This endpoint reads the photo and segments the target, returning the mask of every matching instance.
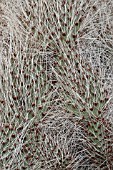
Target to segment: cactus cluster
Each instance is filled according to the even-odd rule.
[[[107,104],[110,99],[110,98],[107,93],[107,89],[104,89],[103,85],[99,79],[97,72],[93,73],[91,68],[86,62],[80,61],[79,56],[75,56],[74,60],[68,64],[68,61],[66,66],[64,71],[63,71],[61,66],[59,63],[57,74],[57,78],[61,89],[59,93],[62,98],[65,110],[74,115],[78,120],[79,125],[81,125],[83,130],[85,133],[85,137],[89,146],[88,146],[90,153],[89,153],[91,158],[93,155],[93,161],[97,160],[96,167],[97,165],[100,169],[104,167],[105,168],[109,167],[108,168],[112,169],[113,167],[112,163],[113,155],[112,157],[113,149],[112,144],[113,136],[112,131],[113,126],[108,119],[107,121],[106,119],[106,115],[108,111]]]
[[[3,71],[0,82],[1,84],[1,95],[0,99],[1,111],[1,150],[0,148],[1,154],[2,164],[10,169],[12,169],[18,165],[14,164],[11,168],[10,165],[14,161],[18,160],[18,153],[21,160],[25,158],[22,152],[25,143],[25,146],[30,139],[29,132],[29,128],[34,121],[38,122],[44,118],[50,108],[50,102],[52,106],[52,100],[54,100],[52,87],[48,76],[46,68],[45,68],[47,64],[43,62],[43,57],[39,55],[34,56],[30,56],[12,53],[10,57],[5,62],[5,59],[2,60],[2,67]]]
[[[89,17],[94,18],[94,27],[92,40],[98,32],[99,37],[97,39],[101,42],[97,21],[101,26],[101,22],[94,16],[99,16],[99,11],[98,4],[102,4],[99,0],[95,2],[87,0],[84,1],[80,0],[40,0],[36,1],[10,0],[9,2],[5,1],[1,3],[3,12],[2,17],[3,21],[1,25],[2,29],[2,45],[0,44],[1,51],[0,60],[0,168],[4,170],[38,170],[84,170],[86,169],[113,170],[113,124],[109,116],[109,109],[112,97],[109,92],[108,89],[102,81],[100,75],[102,71],[101,68],[97,69],[93,69],[91,62],[87,61],[89,59],[81,57],[81,42],[89,38],[88,31],[89,22],[85,20]],[[93,11],[88,15],[88,11]],[[89,30],[90,35],[92,26]],[[107,17],[106,22],[109,21]],[[101,14],[103,15],[103,10]]]

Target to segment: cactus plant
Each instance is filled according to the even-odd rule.
[[[2,71],[3,71],[1,77],[0,81],[1,87],[0,91],[1,95],[0,99],[1,113],[1,124],[0,122],[1,130],[1,146],[0,150],[1,154],[1,163],[4,168],[7,164],[7,168],[11,169],[15,169],[16,167],[23,166],[21,162],[24,158],[24,161],[27,162],[27,155],[26,150],[24,153],[24,145],[28,146],[27,150],[32,142],[32,137],[31,133],[29,129],[35,122],[37,123],[41,121],[46,115],[49,109],[50,103],[52,104],[53,96],[53,90],[51,84],[49,80],[48,73],[46,68],[47,66],[47,62],[44,63],[44,58],[40,54],[32,55],[24,54],[20,51],[16,54],[16,45],[14,50],[9,56],[5,56],[1,63]],[[32,153],[33,146],[29,149]]]
[[[112,170],[113,150],[112,142],[113,138],[112,130],[113,126],[109,119],[108,108],[111,98],[108,94],[107,89],[104,87],[98,74],[99,70],[95,71],[88,62],[81,57],[80,52],[82,35],[86,34],[86,39],[90,39],[87,32],[87,27],[88,23],[83,24],[87,13],[86,9],[95,11],[93,17],[99,14],[98,6],[99,0],[94,3],[93,0],[89,1],[57,0],[49,1],[42,0],[34,1],[11,0],[2,2],[3,16],[5,24],[3,31],[1,56],[0,61],[0,72],[1,76],[0,83],[0,130],[1,134],[0,139],[1,144],[0,149],[0,168],[5,169],[19,170],[26,169],[47,169],[51,170],[60,169],[70,169],[74,170],[81,169],[99,169]],[[98,27],[93,22],[89,33],[95,27],[93,36],[99,32]],[[91,17],[92,12],[87,16]],[[83,29],[86,24],[86,30]],[[48,58],[50,58],[48,64]],[[106,20],[108,21],[108,16]],[[48,67],[50,72],[48,72]]]
[[[113,168],[112,161],[113,157],[112,156],[113,150],[112,143],[113,137],[112,133],[113,127],[112,123],[110,123],[109,118],[107,121],[106,116],[108,110],[107,106],[111,99],[111,97],[107,95],[107,90],[105,89],[104,88],[102,83],[99,77],[97,72],[94,73],[89,64],[85,61],[81,60],[79,55],[77,54],[76,56],[72,57],[74,58],[72,61],[67,58],[67,63],[65,59],[65,64],[67,65],[63,71],[62,67],[64,67],[61,63],[59,64],[58,62],[58,70],[57,68],[54,70],[59,83],[59,85],[61,89],[59,92],[62,97],[63,101],[63,106],[67,112],[68,112],[74,115],[78,120],[84,130],[87,140],[88,144],[88,148],[91,158],[93,154],[94,155],[93,160],[97,162],[93,163],[100,168],[111,169]],[[70,61],[69,65],[68,61]]]

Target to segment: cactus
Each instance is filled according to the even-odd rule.
[[[101,81],[97,71],[94,70],[91,64],[81,57],[81,42],[91,38],[100,31],[97,25],[96,27],[93,21],[89,30],[91,34],[92,27],[94,34],[90,37],[88,34],[88,23],[83,22],[89,17],[97,17],[97,24],[99,11],[97,7],[100,2],[99,0],[94,5],[93,1],[65,0],[58,1],[54,0],[47,1],[43,0],[33,1],[11,0],[2,2],[3,16],[3,31],[0,65],[0,72],[1,76],[0,83],[0,134],[1,132],[0,141],[1,144],[0,149],[0,168],[12,170],[33,169],[47,169],[51,170],[59,169],[63,170],[86,169],[113,169],[113,148],[112,144],[113,136],[112,134],[113,126],[108,114],[111,97]],[[85,32],[86,34],[86,39],[82,39]],[[93,10],[88,16],[86,13]],[[108,16],[107,18],[105,22],[108,22]],[[84,28],[86,23],[86,31]]]
[[[48,74],[46,67],[47,67],[47,62],[44,63],[45,59],[40,54],[34,55],[23,54],[22,51],[16,52],[15,48],[14,51],[10,55],[3,59],[1,64],[3,72],[0,81],[1,87],[0,92],[1,90],[0,106],[1,104],[1,139],[0,137],[1,142],[1,146],[0,150],[1,154],[1,163],[5,169],[6,164],[8,169],[13,169],[17,166],[21,166],[21,161],[23,160],[27,163],[27,156],[26,152],[24,153],[24,145],[27,145],[28,148],[25,150],[29,150],[32,152],[33,147],[29,148],[32,141],[32,135],[29,129],[35,122],[37,123],[44,119],[50,109],[50,103],[52,106],[53,95],[53,91]],[[36,144],[34,142],[33,146]]]
[[[93,160],[97,162],[93,163],[101,169],[108,168],[112,169],[113,167],[112,163],[113,155],[112,157],[113,150],[112,143],[113,137],[112,133],[113,127],[112,123],[110,123],[109,119],[107,120],[106,118],[108,110],[107,106],[111,98],[108,94],[106,89],[104,89],[103,85],[99,77],[97,72],[93,72],[93,71],[90,65],[85,61],[81,60],[79,55],[77,54],[74,58],[72,61],[67,58],[67,63],[65,59],[65,64],[67,65],[63,71],[62,67],[64,67],[61,63],[59,64],[58,62],[58,70],[57,67],[54,71],[58,80],[61,90],[59,91],[59,95],[62,96],[63,101],[63,106],[65,109],[65,111],[70,113],[74,115],[78,120],[78,122],[82,127],[85,133],[85,136],[87,140],[88,146],[87,150],[88,149],[90,156],[94,155]],[[69,65],[68,61],[70,61]]]
[[[74,117],[70,117],[70,115],[66,116],[66,113],[60,109],[56,111],[50,116],[48,118],[42,125],[42,136],[43,140],[40,140],[40,159],[42,163],[42,167],[45,169],[58,169],[62,170],[69,169],[77,169],[79,160],[79,154],[77,153],[81,153],[81,160],[83,160],[86,155],[85,151],[84,153],[84,149],[85,143],[84,146],[82,142],[83,135],[81,131],[81,127],[76,125]]]

